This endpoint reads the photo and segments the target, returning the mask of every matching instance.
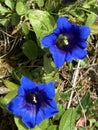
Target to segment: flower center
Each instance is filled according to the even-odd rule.
[[[58,37],[57,42],[58,46],[61,47],[65,46],[66,44],[66,47],[69,43],[67,37],[64,35],[60,34]]]
[[[43,93],[35,91],[34,93],[30,92],[28,92],[26,96],[26,100],[27,102],[33,104],[31,103],[41,106],[39,105],[44,105],[45,106],[46,105],[46,101],[45,96]]]
[[[38,102],[37,99],[36,94],[28,93],[30,94],[27,94],[26,98],[28,102],[32,102],[36,104]]]

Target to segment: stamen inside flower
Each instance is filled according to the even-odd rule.
[[[57,45],[60,47],[65,46],[63,45],[68,45],[69,43],[67,37],[64,35],[60,34],[58,37],[57,41]]]
[[[64,36],[64,44],[67,45],[69,44],[68,40],[66,36]]]
[[[37,100],[35,94],[33,97],[33,102],[36,103],[37,103]]]

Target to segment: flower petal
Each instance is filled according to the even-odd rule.
[[[81,41],[85,41],[90,33],[90,28],[87,26],[80,26],[79,31],[80,42]]]
[[[55,87],[54,82],[49,82],[46,86],[44,90],[44,91],[46,94],[47,98],[52,99],[54,98],[55,94]]]
[[[21,96],[25,96],[26,93],[23,87],[21,87],[23,86],[19,87],[18,91],[18,95]]]
[[[55,44],[56,42],[57,36],[56,35],[52,33],[53,34],[48,35],[44,37],[43,38],[41,41],[42,45],[47,48]]]
[[[71,62],[73,59],[73,57],[70,52],[66,52],[65,59],[66,61]]]
[[[56,102],[53,100],[49,99],[48,101],[47,99],[47,104],[53,108],[57,111],[58,111]]]
[[[85,49],[87,47],[87,43],[85,42],[78,42],[77,44],[80,48]]]
[[[87,50],[81,49],[80,47],[76,46],[72,51],[72,56],[76,59],[84,59],[85,58],[87,54]]]
[[[28,90],[26,91],[30,90],[34,91],[36,88],[36,83],[32,81],[28,78],[24,76],[22,76],[21,81],[21,86],[19,86],[24,88],[24,90]],[[23,90],[18,90],[21,91]]]
[[[65,57],[65,52],[64,51],[59,49],[55,46],[51,46],[53,47],[50,47],[50,51],[54,60],[54,62],[56,66],[56,67],[60,67],[64,65]]]
[[[37,125],[41,123],[44,119],[43,109],[42,111],[41,107],[37,112],[36,119],[36,123]]]
[[[23,107],[24,101],[23,97],[16,96],[16,97],[12,99],[10,103],[7,105],[7,109],[11,112],[17,116],[21,116],[24,115],[24,110],[22,109]]]
[[[26,111],[23,117],[22,118],[23,123],[29,128],[34,128],[36,124],[35,122],[36,116],[32,114],[32,111]]]
[[[57,38],[58,36],[58,35],[62,33],[59,28],[55,28],[53,32],[55,35],[56,33]]]
[[[63,32],[61,33],[65,32],[69,32],[69,30],[70,30],[72,25],[68,20],[66,17],[59,17],[57,21],[57,25],[60,30]]]
[[[51,99],[51,104],[50,104],[43,108],[44,117],[47,118],[49,118],[53,116],[58,113],[58,111],[55,101],[52,101]]]
[[[47,84],[41,84],[38,86],[38,90],[41,91],[42,91],[42,94],[43,92],[48,99],[53,99],[55,95],[55,89],[54,82],[50,82]]]

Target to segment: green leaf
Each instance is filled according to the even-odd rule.
[[[96,16],[97,18],[96,14],[92,13],[90,15],[89,13],[87,20],[86,21],[86,25],[90,26],[90,25],[94,24],[95,20],[96,22]]]
[[[23,15],[23,14],[27,13],[28,9],[28,6],[27,6],[21,2],[17,2],[16,7],[16,11],[19,15]]]
[[[43,120],[41,124],[40,123],[39,128],[41,128],[43,130],[47,128],[49,124],[49,120],[48,119],[44,119],[46,120]]]
[[[41,82],[43,75],[44,72],[42,67],[41,66],[34,69],[32,69],[31,73],[32,77],[35,82]]]
[[[87,3],[87,2],[83,4],[83,6],[85,9],[89,9],[90,7]]]
[[[80,61],[81,67],[87,67],[88,65],[88,61],[89,60],[85,59]]]
[[[33,40],[29,40],[25,42],[22,47],[23,51],[24,54],[31,60],[33,60],[37,58],[38,54],[38,50],[36,45],[35,42],[31,41]]]
[[[15,84],[16,83],[11,82],[8,80],[3,80],[3,82],[7,88],[8,87],[11,91],[13,90],[17,90],[19,85]]]
[[[76,118],[77,112],[76,114],[76,109],[75,108],[71,108],[67,110],[66,110],[61,119],[59,127],[59,130],[73,130]]]
[[[16,126],[17,124],[18,130],[29,130],[22,122],[20,118],[15,116],[14,119]]]
[[[15,2],[13,1],[15,0],[5,0],[5,3],[9,8],[14,9]]]
[[[98,129],[98,120],[95,124],[95,125]]]
[[[47,56],[47,53],[44,57],[44,69],[46,73],[52,73],[50,72],[54,71],[55,67],[54,68],[52,61],[53,63],[52,59]]]
[[[53,18],[47,11],[37,10],[32,10],[34,11],[30,11],[29,14],[29,19],[34,31],[35,32],[37,37],[39,40],[43,38],[42,37],[52,32],[54,24],[55,23]]]
[[[6,0],[0,0],[0,2],[4,2]]]
[[[10,12],[11,11],[0,4],[0,13],[2,14]]]
[[[44,5],[44,0],[36,0],[36,4],[37,3],[39,7],[43,7]]]
[[[82,109],[80,105],[76,106],[78,107],[76,108],[79,113],[82,111],[83,108],[86,112],[88,110],[91,104],[90,94],[87,92],[84,96],[81,101]]]
[[[22,26],[22,30],[25,35],[26,35],[30,32],[29,31],[28,27],[26,23],[25,22]]]
[[[11,21],[12,25],[16,26],[16,24],[17,26],[20,21],[20,16],[19,15],[15,13],[14,15],[14,12],[11,16]]]
[[[31,130],[44,130],[42,129],[37,126],[33,129]]]
[[[97,121],[93,118],[91,119],[89,119],[90,125],[91,128],[96,122]]]
[[[7,95],[2,98],[0,98],[0,103],[2,107],[6,108],[6,106],[12,99],[13,98],[17,95],[17,90],[12,90],[14,91],[9,92]]]
[[[53,125],[49,126],[47,130],[57,130],[57,126],[56,125]]]
[[[47,83],[53,80],[56,80],[58,77],[57,69],[58,70],[57,68],[56,70],[51,72],[51,73],[43,75],[45,76],[43,77],[42,78],[43,82]]]
[[[61,116],[64,114],[65,110],[64,106],[62,105],[64,104],[58,104],[58,111],[59,111],[53,118],[54,122],[56,120],[60,120]]]
[[[17,2],[21,2],[20,1],[24,3],[25,3],[29,0],[17,0]]]
[[[13,98],[17,95],[17,90],[14,90],[10,92],[4,97],[4,100],[6,101],[7,105],[12,99]]]
[[[5,25],[3,26],[7,26],[8,22],[8,18],[2,18],[4,19],[0,19],[0,24]]]

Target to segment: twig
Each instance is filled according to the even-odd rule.
[[[74,92],[75,86],[76,88],[76,83],[79,73],[80,61],[78,61],[78,64],[76,70],[74,71],[72,83],[73,87],[72,85],[72,90],[68,104],[67,109],[69,109],[71,104]]]
[[[16,37],[11,48],[10,49],[7,53],[1,56],[0,55],[0,59],[4,58],[6,56],[13,50],[14,46],[18,43],[19,39]]]
[[[0,28],[0,32],[1,32],[5,34],[10,37],[15,38],[15,37],[2,30]]]

